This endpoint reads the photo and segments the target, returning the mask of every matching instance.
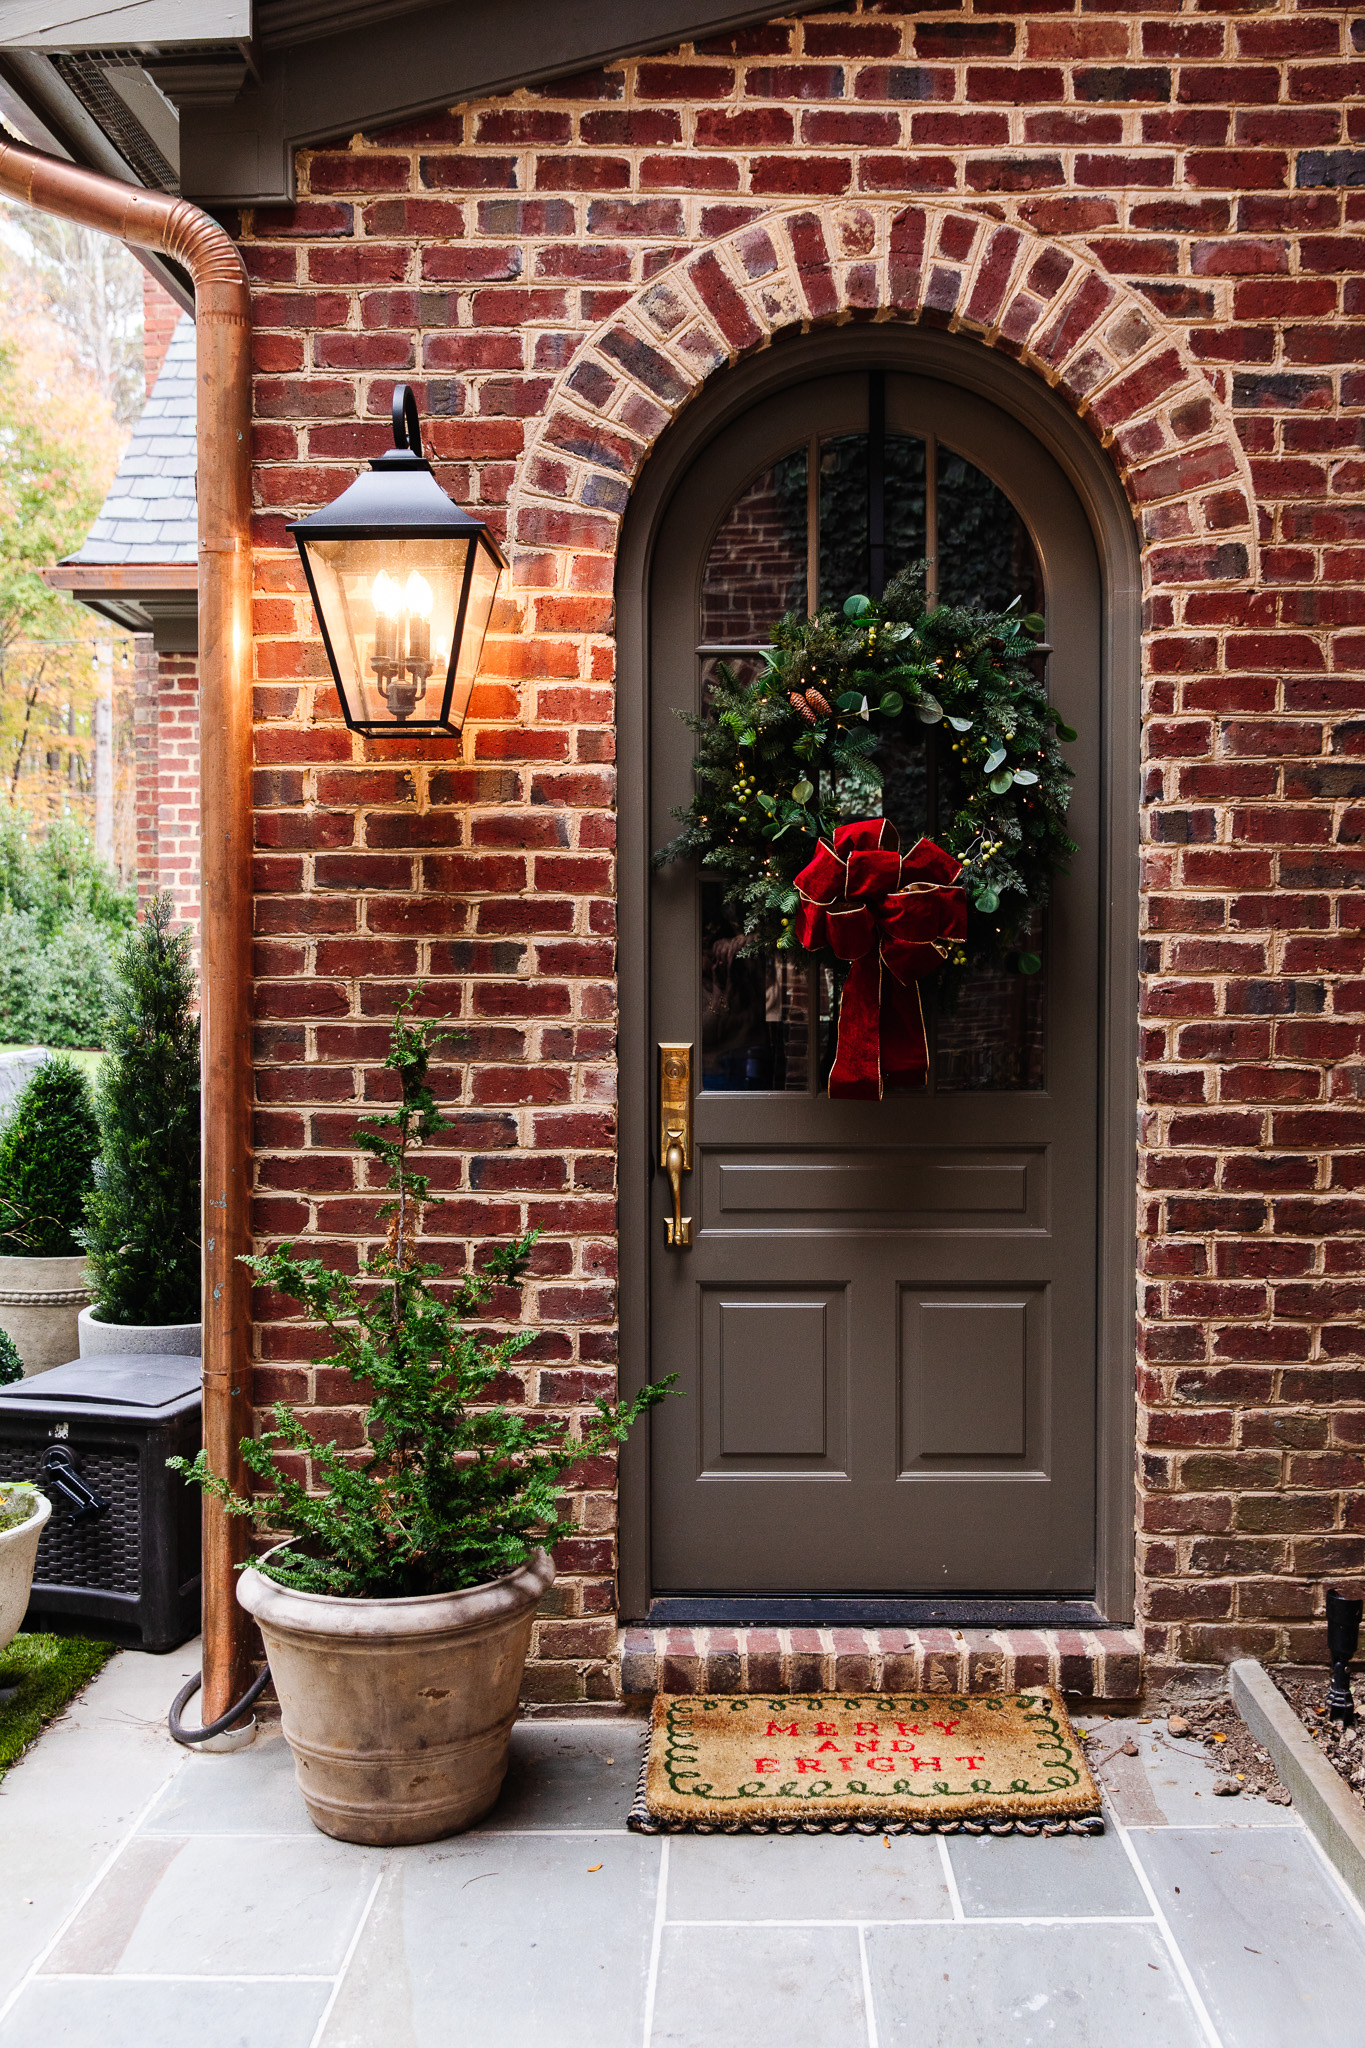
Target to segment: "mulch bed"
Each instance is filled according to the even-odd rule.
[[[1350,1729],[1328,1719],[1326,1702],[1328,1679],[1326,1674],[1309,1678],[1289,1677],[1271,1667],[1270,1676],[1313,1740],[1365,1810],[1365,1719],[1359,1719]],[[1358,1715],[1365,1715],[1358,1693],[1356,1701]]]

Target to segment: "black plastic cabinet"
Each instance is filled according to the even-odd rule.
[[[201,1444],[200,1360],[195,1356],[129,1355],[78,1360],[0,1389],[0,1480],[33,1480],[47,1493],[54,1511],[40,1541],[32,1593],[24,1629],[83,1635],[155,1652],[170,1651],[197,1633],[200,1625],[201,1543],[200,1493],[165,1466],[173,1454],[193,1458]]]

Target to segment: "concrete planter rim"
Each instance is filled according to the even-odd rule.
[[[526,1560],[498,1579],[451,1591],[412,1596],[353,1596],[307,1592],[282,1585],[250,1565],[238,1575],[237,1601],[247,1611],[277,1629],[320,1636],[377,1638],[463,1632],[537,1602],[554,1582],[555,1568],[547,1553],[538,1545]],[[289,1546],[277,1544],[265,1557]]]
[[[38,1504],[34,1512],[23,1522],[0,1532],[0,1549],[23,1537],[32,1534],[36,1523],[40,1532],[52,1514],[52,1506],[50,1500],[40,1491],[38,1495]]]

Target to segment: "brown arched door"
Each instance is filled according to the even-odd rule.
[[[831,994],[817,973],[736,956],[726,908],[690,865],[664,869],[651,887],[648,1040],[693,1046],[692,1246],[666,1248],[667,1182],[656,1172],[651,1195],[650,1373],[677,1372],[684,1395],[654,1413],[651,1444],[650,1575],[655,1596],[1088,1596],[1095,1585],[1100,580],[1090,527],[1062,470],[1011,416],[953,384],[877,371],[818,378],[761,401],[703,450],[675,491],[655,536],[650,587],[650,843],[666,843],[691,789],[692,737],[675,712],[699,707],[712,663],[742,664],[783,611],[841,598],[927,554],[941,596],[1004,603],[1017,594],[1048,617],[1049,692],[1079,736],[1071,830],[1081,849],[1049,912],[1043,976],[980,976],[948,1017],[933,1017],[928,1085],[877,1103],[830,1101],[820,1082],[829,1060]],[[932,781],[920,757],[888,777],[886,807],[908,841],[933,826]]]

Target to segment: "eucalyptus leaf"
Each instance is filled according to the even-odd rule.
[[[775,810],[775,800],[772,796],[761,792],[757,797],[757,802],[766,812],[771,813]]]
[[[995,911],[999,906],[999,895],[995,890],[987,888],[974,898],[975,908],[983,914],[989,914]]]
[[[837,697],[836,704],[838,710],[845,713],[856,712],[865,700],[859,691],[846,691]]]
[[[1006,768],[1001,770],[990,778],[988,786],[995,795],[1003,795],[1012,787],[1014,779],[1012,772]]]
[[[916,714],[923,723],[936,723],[944,716],[941,704],[933,694],[925,691],[915,706]]]
[[[803,779],[794,785],[791,793],[793,801],[802,806],[806,804],[813,793],[813,786],[810,781]]]
[[[852,595],[845,602],[843,608],[844,616],[851,619],[860,618],[872,609],[871,599],[864,595]]]
[[[904,705],[904,699],[898,691],[891,691],[882,697],[879,709],[884,716],[893,717],[900,713]]]
[[[1035,613],[1030,613],[1023,618],[1022,623],[1025,630],[1035,637],[1039,637],[1046,631],[1046,621],[1042,615]]]
[[[965,733],[973,730],[973,720],[954,716],[949,716],[947,721],[958,733]]]
[[[1055,728],[1058,738],[1065,743],[1074,742],[1078,737],[1077,730],[1069,725],[1062,722],[1058,719],[1055,724]]]
[[[1040,971],[1042,964],[1041,958],[1037,954],[1029,952],[1019,954],[1017,964],[1018,970],[1022,975],[1029,976],[1036,974]]]

